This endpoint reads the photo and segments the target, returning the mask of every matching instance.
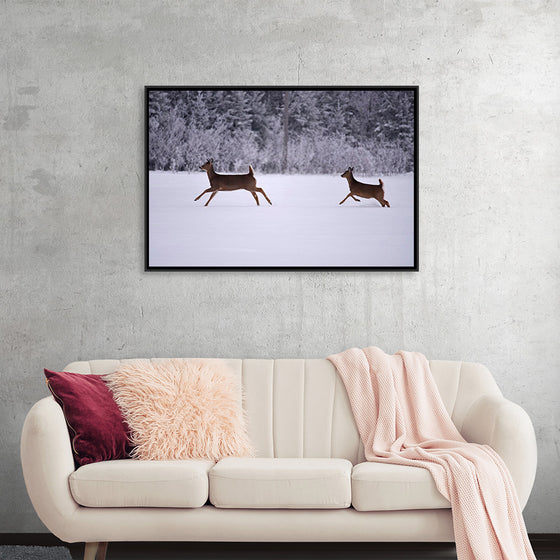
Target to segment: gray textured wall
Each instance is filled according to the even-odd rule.
[[[531,532],[560,532],[559,491],[559,354],[560,74],[560,7],[556,1],[305,1],[156,1],[67,2],[11,0],[0,3],[0,132],[1,384],[0,532],[43,531],[24,490],[18,457],[19,436],[24,417],[33,402],[46,394],[41,368],[60,368],[74,359],[153,356],[319,357],[351,347],[375,344],[391,352],[403,349],[424,351],[429,357],[481,361],[490,367],[506,395],[528,409],[538,432],[540,463],[536,485],[525,515]],[[420,273],[333,272],[200,272],[150,273],[143,272],[143,86],[147,84],[267,84],[370,85],[419,84],[420,92]]]

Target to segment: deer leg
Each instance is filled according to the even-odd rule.
[[[356,200],[352,194],[353,193],[349,193],[339,204],[339,205],[342,204],[350,197],[354,198],[354,200]]]
[[[353,200],[357,202],[360,202],[360,200],[353,195],[352,194],[350,195]]]
[[[388,201],[384,199],[383,202],[384,202],[384,206],[390,207],[390,205]]]
[[[258,197],[256,193],[252,191],[248,191],[251,193],[255,200],[258,206],[260,205]]]
[[[213,189],[209,188],[204,191],[198,196],[193,200],[196,201],[199,199],[205,194],[212,191],[212,190]]]
[[[213,192],[208,200],[204,206],[208,206],[208,205],[213,198],[217,193],[218,192],[217,190]]]
[[[262,194],[270,205],[272,205],[272,203],[262,188],[256,188],[256,191]]]

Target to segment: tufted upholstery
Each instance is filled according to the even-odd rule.
[[[259,457],[273,458],[345,458],[355,464],[364,461],[364,453],[344,386],[331,362],[325,359],[231,359],[226,361],[241,383],[243,390],[244,407],[247,413],[249,434]],[[471,405],[482,395],[502,396],[488,369],[481,365],[461,362],[432,360],[429,364],[444,403],[460,432]],[[70,363],[64,370],[86,374],[90,373],[101,374],[113,372],[124,360],[95,360]]]
[[[229,509],[205,505],[199,508],[185,507],[80,507],[71,493],[69,479],[76,476],[69,437],[62,411],[52,397],[46,397],[35,404],[27,415],[22,432],[21,459],[26,486],[35,510],[50,531],[66,542],[133,541],[137,540],[250,541],[453,541],[453,528],[451,514],[445,503],[436,502],[429,481],[415,480],[423,489],[418,496],[427,498],[419,505],[433,509],[374,511],[369,510],[411,505],[408,498],[402,503],[392,494],[385,500],[387,488],[381,487],[379,474],[371,473],[370,465],[359,465],[353,469],[355,479],[377,497],[374,504],[362,500],[359,511],[352,507],[343,509]],[[227,360],[243,388],[243,403],[247,413],[249,432],[259,457],[287,461],[291,458],[324,458],[345,459],[356,465],[363,461],[363,451],[344,387],[331,363],[325,359],[269,360]],[[523,408],[503,398],[488,369],[478,364],[444,361],[430,361],[431,369],[447,410],[467,441],[491,445],[503,458],[516,485],[521,505],[525,506],[533,484],[536,468],[536,441],[531,421]],[[113,372],[121,362],[117,359],[72,362],[64,369],[83,374]],[[408,472],[402,485],[405,491],[412,477],[424,474]],[[394,482],[401,474],[387,471],[382,476]]]

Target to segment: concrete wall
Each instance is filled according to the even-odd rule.
[[[41,368],[61,368],[71,360],[110,357],[175,356],[270,357],[322,357],[352,346],[378,345],[387,351],[418,350],[433,358],[481,361],[490,367],[507,396],[529,410],[538,434],[540,463],[536,487],[526,511],[529,532],[560,532],[559,456],[560,210],[560,39],[560,7],[556,1],[307,1],[121,1],[102,2],[13,0],[0,2],[0,279],[1,368],[0,373],[0,532],[44,531],[26,496],[19,464],[19,436],[24,417],[33,402],[47,394]],[[420,273],[335,272],[144,272],[143,86],[147,84],[251,84],[376,85],[418,84],[420,88]]]

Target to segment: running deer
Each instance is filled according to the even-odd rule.
[[[353,167],[348,167],[348,169],[340,176],[347,179],[350,188],[350,192],[339,204],[343,203],[350,197],[354,200],[360,202],[356,197],[366,198],[367,199],[374,198],[380,203],[382,207],[391,207],[388,201],[384,199],[383,181],[379,178],[379,184],[375,185],[361,182],[355,179],[353,173]]]
[[[205,193],[212,193],[205,205],[206,207],[218,191],[232,191],[242,189],[249,191],[255,199],[257,205],[260,205],[257,193],[261,193],[270,205],[272,203],[262,188],[257,187],[253,169],[250,165],[248,174],[237,174],[233,175],[219,174],[214,171],[213,163],[213,159],[208,159],[207,162],[200,166],[200,169],[206,171],[211,186],[194,199],[196,201],[202,197]]]

